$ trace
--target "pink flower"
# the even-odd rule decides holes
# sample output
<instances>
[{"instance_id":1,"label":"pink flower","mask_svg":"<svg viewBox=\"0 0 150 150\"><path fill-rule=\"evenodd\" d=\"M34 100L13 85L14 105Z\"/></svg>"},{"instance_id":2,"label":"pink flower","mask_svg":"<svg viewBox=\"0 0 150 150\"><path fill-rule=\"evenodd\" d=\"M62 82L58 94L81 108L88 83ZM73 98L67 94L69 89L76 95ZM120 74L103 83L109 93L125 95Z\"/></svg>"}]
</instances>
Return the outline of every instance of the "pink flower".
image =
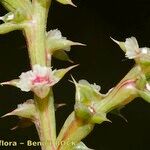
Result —
<instances>
[{"instance_id":1,"label":"pink flower","mask_svg":"<svg viewBox=\"0 0 150 150\"><path fill-rule=\"evenodd\" d=\"M42 98L46 97L49 92L51 86L52 86L59 81L58 80L55 76L54 78L53 72L54 74L55 70L54 71L50 70L52 69L44 66L36 65L34 65L33 68L33 70L28 71L24 73L23 73L18 77L20 78L19 82L15 85L23 91L29 92L27 91L33 91L38 97Z\"/></svg>"},{"instance_id":2,"label":"pink flower","mask_svg":"<svg viewBox=\"0 0 150 150\"><path fill-rule=\"evenodd\" d=\"M37 64L35 65L34 65L32 70L25 72L22 73L19 77L19 79L16 79L9 81L1 83L0 84L1 85L9 85L14 86L19 88L23 91L27 92L31 91L35 93L36 95L42 99L46 97L48 94L50 90L50 86L51 87L62 79L66 73L75 67L79 66L77 65L71 66L66 68L58 69L58 70L56 69L52 71L51 67L41 66Z\"/></svg>"}]
</instances>

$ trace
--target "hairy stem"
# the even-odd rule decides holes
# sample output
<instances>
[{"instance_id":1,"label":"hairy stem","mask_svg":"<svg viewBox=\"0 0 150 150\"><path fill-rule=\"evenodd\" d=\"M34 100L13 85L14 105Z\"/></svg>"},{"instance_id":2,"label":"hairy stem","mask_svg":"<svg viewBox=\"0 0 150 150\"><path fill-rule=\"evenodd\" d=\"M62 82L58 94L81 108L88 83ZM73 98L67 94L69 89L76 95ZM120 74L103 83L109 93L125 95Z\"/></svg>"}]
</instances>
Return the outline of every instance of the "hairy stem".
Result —
<instances>
[{"instance_id":1,"label":"hairy stem","mask_svg":"<svg viewBox=\"0 0 150 150\"><path fill-rule=\"evenodd\" d=\"M39 98L35 96L35 102L38 115L38 122L37 120L36 125L38 131L39 137L40 135L40 140L42 144L42 150L55 150L56 138L55 120L55 110L54 105L53 94L51 90L49 94L46 98L42 99Z\"/></svg>"},{"instance_id":2,"label":"hairy stem","mask_svg":"<svg viewBox=\"0 0 150 150\"><path fill-rule=\"evenodd\" d=\"M32 18L29 22L27 27L25 29L25 34L27 38L27 41L31 63L33 65L35 64L46 65L46 30L46 26L48 14L48 12L51 0L47 1L45 0L44 2L39 0L33 0L32 2L33 7L33 11Z\"/></svg>"},{"instance_id":3,"label":"hairy stem","mask_svg":"<svg viewBox=\"0 0 150 150\"><path fill-rule=\"evenodd\" d=\"M31 65L39 64L40 65L45 66L47 65L46 54L46 26L48 14L49 6L50 6L51 0L33 0L32 3L33 10L32 18L28 23L24 31L27 40L29 55L31 61ZM49 94L46 98L42 99L36 96L34 98L38 115L37 121L35 124L39 134L42 145L42 150L55 150L56 140L56 133L55 116L54 99L52 89L51 89Z\"/></svg>"}]
</instances>

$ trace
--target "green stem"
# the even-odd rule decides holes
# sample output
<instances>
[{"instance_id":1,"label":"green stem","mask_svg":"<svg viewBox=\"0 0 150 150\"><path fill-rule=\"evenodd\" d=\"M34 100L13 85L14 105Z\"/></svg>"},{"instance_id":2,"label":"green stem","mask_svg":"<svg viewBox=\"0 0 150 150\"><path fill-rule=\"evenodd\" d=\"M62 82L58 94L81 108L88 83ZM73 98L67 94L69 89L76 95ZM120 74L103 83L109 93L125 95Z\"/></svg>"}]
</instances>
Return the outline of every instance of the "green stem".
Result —
<instances>
[{"instance_id":1,"label":"green stem","mask_svg":"<svg viewBox=\"0 0 150 150\"><path fill-rule=\"evenodd\" d=\"M31 21L29 21L28 25L29 26L25 28L25 32L27 39L28 47L29 51L29 55L31 62L32 65L36 64L45 65L46 65L46 31L46 27L48 12L51 0L46 1L46 0L44 2L39 0L33 0L32 2L33 8L33 12Z\"/></svg>"},{"instance_id":2,"label":"green stem","mask_svg":"<svg viewBox=\"0 0 150 150\"><path fill-rule=\"evenodd\" d=\"M26 28L24 30L27 41L29 54L32 66L36 64L42 65L43 66L47 66L46 51L46 27L48 12L51 1L52 0L32 0L33 13L31 19L28 23ZM38 98L40 97L35 96L34 101L35 99L36 108L38 115L37 122L35 122L36 127L42 143L41 148L42 146L42 150L55 150L56 140L56 127L55 123L56 123L55 119L55 115L54 100L52 89L51 89L49 94L46 98L42 99Z\"/></svg>"},{"instance_id":3,"label":"green stem","mask_svg":"<svg viewBox=\"0 0 150 150\"><path fill-rule=\"evenodd\" d=\"M102 112L105 113L109 112L114 109L118 107L121 107L127 104L137 97L139 96L138 90L137 89L139 88L137 84L137 82L141 80L142 74L143 74L141 68L138 66L134 66L129 72L119 83L103 100L98 103L97 108L96 108L98 112Z\"/></svg>"},{"instance_id":4,"label":"green stem","mask_svg":"<svg viewBox=\"0 0 150 150\"><path fill-rule=\"evenodd\" d=\"M36 96L35 97L35 102L38 115L38 120L35 124L39 134L42 148L42 150L55 150L56 140L56 135L55 118L55 113L54 102L52 90L51 90L49 94L46 98L42 99L41 99Z\"/></svg>"}]
</instances>

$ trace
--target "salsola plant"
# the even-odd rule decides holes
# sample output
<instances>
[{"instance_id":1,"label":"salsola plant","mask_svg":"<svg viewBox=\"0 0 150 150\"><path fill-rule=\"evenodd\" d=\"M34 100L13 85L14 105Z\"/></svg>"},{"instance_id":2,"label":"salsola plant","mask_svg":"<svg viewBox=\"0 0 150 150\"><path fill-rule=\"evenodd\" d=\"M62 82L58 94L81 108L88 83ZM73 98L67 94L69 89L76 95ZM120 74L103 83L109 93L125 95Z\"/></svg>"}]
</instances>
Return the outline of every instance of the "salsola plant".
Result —
<instances>
[{"instance_id":1,"label":"salsola plant","mask_svg":"<svg viewBox=\"0 0 150 150\"><path fill-rule=\"evenodd\" d=\"M66 53L72 48L70 47L76 45L85 46L85 44L74 42L62 36L61 32L58 29L46 31L47 20L49 9L51 4L51 0L0 0L1 4L8 10L8 13L0 18L3 22L0 26L0 34L4 34L16 30L21 30L26 40L29 57L30 58L31 70L24 72L16 79L15 79L1 83L1 85L9 85L14 86L22 91L27 92L32 91L34 95L33 97L22 104L19 104L17 108L11 112L3 116L4 117L11 115L16 115L23 121L32 122L36 127L41 143L42 150L91 150L82 141L93 129L96 124L100 124L105 121L111 121L107 118L107 114L111 111L115 109L119 110L137 97L141 97L146 101L150 102L150 86L149 82L150 74L150 49L146 47L140 48L135 37L127 38L126 37L125 42L118 41L112 38L111 39L124 51L125 55L128 59L135 59L135 65L119 83L105 94L100 93L100 85L92 84L85 80L76 81L73 77L71 81L75 86L76 90L75 97L75 102L74 109L68 117L65 122L58 135L56 135L56 128L55 109L53 92L52 87L59 82L68 71L79 65L74 65L67 68L57 69L51 64L52 58L55 57L61 60L67 61L71 61ZM65 5L69 4L76 7L71 0L56 0Z\"/></svg>"}]
</instances>

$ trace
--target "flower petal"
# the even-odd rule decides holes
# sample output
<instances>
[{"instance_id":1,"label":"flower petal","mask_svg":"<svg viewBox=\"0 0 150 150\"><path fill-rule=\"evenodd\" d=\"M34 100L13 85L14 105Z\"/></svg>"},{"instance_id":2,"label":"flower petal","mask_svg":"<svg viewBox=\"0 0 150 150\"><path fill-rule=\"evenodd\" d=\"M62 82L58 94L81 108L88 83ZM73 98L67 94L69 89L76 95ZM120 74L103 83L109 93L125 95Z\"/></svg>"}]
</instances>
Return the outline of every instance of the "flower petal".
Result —
<instances>
[{"instance_id":1,"label":"flower petal","mask_svg":"<svg viewBox=\"0 0 150 150\"><path fill-rule=\"evenodd\" d=\"M139 51L139 46L137 41L135 37L130 37L132 38L127 38L125 42L125 46L128 52L129 51Z\"/></svg>"}]
</instances>

